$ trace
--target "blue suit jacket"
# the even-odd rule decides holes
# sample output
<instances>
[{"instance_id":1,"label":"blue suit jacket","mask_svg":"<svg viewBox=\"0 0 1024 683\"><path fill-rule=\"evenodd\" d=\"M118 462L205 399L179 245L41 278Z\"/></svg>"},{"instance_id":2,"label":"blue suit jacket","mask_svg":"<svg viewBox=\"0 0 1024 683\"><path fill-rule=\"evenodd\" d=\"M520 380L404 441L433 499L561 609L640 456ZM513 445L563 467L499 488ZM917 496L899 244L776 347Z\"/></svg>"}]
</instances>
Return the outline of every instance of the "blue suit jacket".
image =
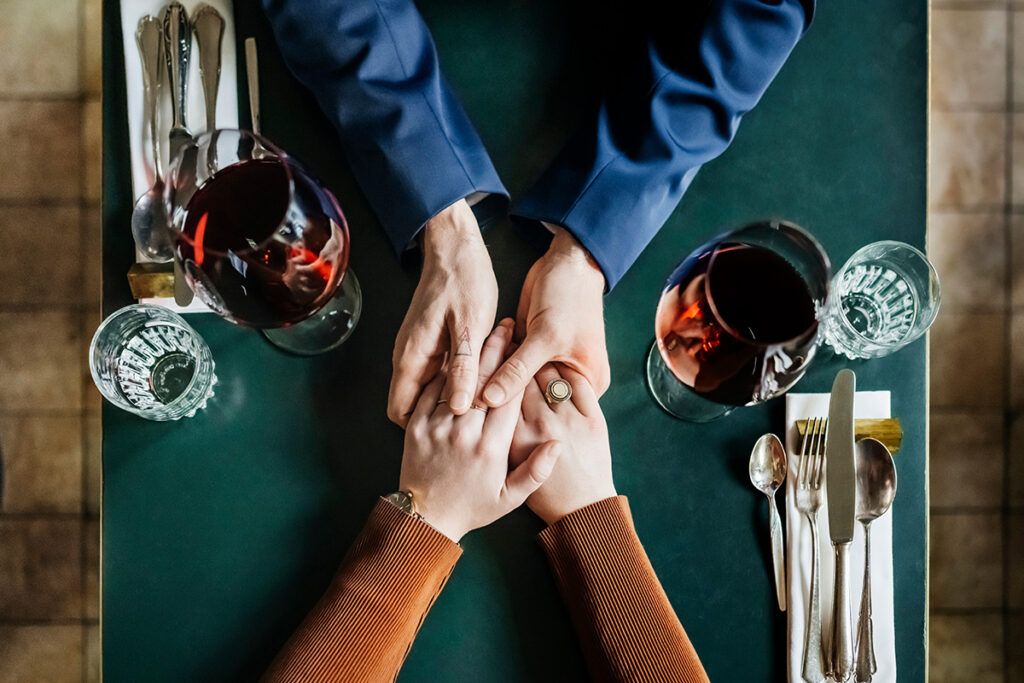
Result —
<instances>
[{"instance_id":1,"label":"blue suit jacket","mask_svg":"<svg viewBox=\"0 0 1024 683\"><path fill-rule=\"evenodd\" d=\"M576 133L531 190L512 207L515 218L563 225L589 250L604 272L609 289L622 277L670 215L701 166L724 151L733 138L743 115L754 107L809 24L814 0L687 0L686 20L672 25L650 26L629 58L627 77L607 90L589 121ZM431 35L411 0L262 0L289 68L313 93L337 127L355 175L398 252L406 249L429 218L458 200L481 192L488 196L473 208L481 219L506 207L508 194L471 122L443 78Z\"/></svg>"}]
</instances>

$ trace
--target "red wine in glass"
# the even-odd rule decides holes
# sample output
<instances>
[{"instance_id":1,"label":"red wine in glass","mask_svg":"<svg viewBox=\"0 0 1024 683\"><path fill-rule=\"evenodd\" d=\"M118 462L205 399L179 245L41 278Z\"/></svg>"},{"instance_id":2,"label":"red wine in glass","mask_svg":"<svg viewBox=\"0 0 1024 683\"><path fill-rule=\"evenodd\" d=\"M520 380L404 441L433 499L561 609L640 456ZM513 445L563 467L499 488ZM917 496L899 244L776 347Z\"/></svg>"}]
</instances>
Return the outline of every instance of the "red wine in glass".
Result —
<instances>
[{"instance_id":1,"label":"red wine in glass","mask_svg":"<svg viewBox=\"0 0 1024 683\"><path fill-rule=\"evenodd\" d=\"M233 321L259 328L271 328L299 322L316 312L333 292L342 273L345 236L339 223L323 212L305 215L300 240L277 239L280 217L284 216L289 206L289 187L293 178L296 192L315 204L329 206L331 202L320 188L300 169L293 167L290 178L280 160L253 158L222 169L196 191L189 202L179 247L181 258L193 267L191 274L218 299L218 305Z\"/></svg>"},{"instance_id":2,"label":"red wine in glass","mask_svg":"<svg viewBox=\"0 0 1024 683\"><path fill-rule=\"evenodd\" d=\"M755 224L707 243L688 257L671 275L660 299L656 317L656 342L648 361L648 376L653 395L669 413L697 422L724 415L734 407L759 403L786 392L802 376L815 352L819 313L827 295L829 266L823 251L807 233L789 224L776 222Z\"/></svg>"},{"instance_id":3,"label":"red wine in glass","mask_svg":"<svg viewBox=\"0 0 1024 683\"><path fill-rule=\"evenodd\" d=\"M204 133L179 153L172 163L166 198L177 239L176 255L192 289L212 310L234 323L261 329L273 344L299 354L319 353L338 346L352 332L361 311L361 298L355 276L348 270L349 232L337 199L292 158L266 140L246 131L223 129Z\"/></svg>"}]
</instances>

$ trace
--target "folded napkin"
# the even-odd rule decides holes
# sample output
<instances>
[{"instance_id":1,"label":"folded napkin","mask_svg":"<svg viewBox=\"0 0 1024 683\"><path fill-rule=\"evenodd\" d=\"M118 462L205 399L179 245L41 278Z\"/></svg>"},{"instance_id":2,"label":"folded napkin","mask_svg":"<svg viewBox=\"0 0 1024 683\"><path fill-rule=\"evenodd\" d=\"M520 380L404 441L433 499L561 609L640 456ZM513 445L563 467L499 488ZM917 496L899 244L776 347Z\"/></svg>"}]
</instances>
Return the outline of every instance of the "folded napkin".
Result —
<instances>
[{"instance_id":1,"label":"folded napkin","mask_svg":"<svg viewBox=\"0 0 1024 683\"><path fill-rule=\"evenodd\" d=\"M786 396L786 442L788 461L785 504L786 520L788 623L788 681L802 682L802 667L811 577L811 536L808 522L796 507L796 487L801 441L795 424L795 420L811 417L828 417L829 393L805 394L791 393ZM897 506L895 502L893 508L871 524L872 551L871 556L873 629L877 671L873 678L874 683L896 682L895 638L893 596L892 517ZM834 553L829 534L826 487L822 485L823 502L818 514L820 571L819 582L822 610L823 643L827 645L832 613L832 594L834 582ZM850 581L852 620L855 638L863 579L864 557L864 537L862 524L857 523L850 552ZM890 418L890 391L856 392L854 415L860 418Z\"/></svg>"},{"instance_id":2,"label":"folded napkin","mask_svg":"<svg viewBox=\"0 0 1024 683\"><path fill-rule=\"evenodd\" d=\"M121 13L126 85L127 116L132 174L133 198L141 196L151 185L153 177L153 163L149 144L148 121L144 120L144 97L142 67L135 36L139 19L147 14L159 18L166 3L162 0L121 0ZM210 5L219 12L226 22L221 48L222 64L217 99L217 126L223 128L238 128L236 49L231 0L180 0L190 16L202 4ZM199 61L197 45L193 37L186 108L188 127L194 136L206 129L204 94L198 66ZM168 136L172 119L169 81L165 73L161 91L161 113L159 123L161 169L165 176L168 163ZM162 305L179 312L208 311L197 296L189 307L182 309L170 298L146 299L146 303ZM148 261L142 254L136 253L136 262ZM125 224L124 229L130 232L130 225Z\"/></svg>"}]
</instances>

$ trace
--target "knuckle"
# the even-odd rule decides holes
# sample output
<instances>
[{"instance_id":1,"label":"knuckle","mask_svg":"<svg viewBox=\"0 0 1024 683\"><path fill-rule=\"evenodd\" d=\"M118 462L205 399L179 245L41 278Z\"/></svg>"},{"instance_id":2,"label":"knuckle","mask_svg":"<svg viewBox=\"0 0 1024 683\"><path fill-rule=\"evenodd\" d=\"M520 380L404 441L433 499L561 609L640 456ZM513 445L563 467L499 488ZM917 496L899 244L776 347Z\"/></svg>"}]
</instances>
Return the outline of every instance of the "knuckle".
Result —
<instances>
[{"instance_id":1,"label":"knuckle","mask_svg":"<svg viewBox=\"0 0 1024 683\"><path fill-rule=\"evenodd\" d=\"M512 357L507 360L504 365L505 370L503 374L499 379L504 379L506 378L517 381L524 381L528 376L528 370L525 364L522 360L516 357Z\"/></svg>"},{"instance_id":2,"label":"knuckle","mask_svg":"<svg viewBox=\"0 0 1024 683\"><path fill-rule=\"evenodd\" d=\"M426 434L428 438L434 441L441 441L447 437L449 430L447 425L443 422L438 421L431 424L426 429Z\"/></svg>"}]
</instances>

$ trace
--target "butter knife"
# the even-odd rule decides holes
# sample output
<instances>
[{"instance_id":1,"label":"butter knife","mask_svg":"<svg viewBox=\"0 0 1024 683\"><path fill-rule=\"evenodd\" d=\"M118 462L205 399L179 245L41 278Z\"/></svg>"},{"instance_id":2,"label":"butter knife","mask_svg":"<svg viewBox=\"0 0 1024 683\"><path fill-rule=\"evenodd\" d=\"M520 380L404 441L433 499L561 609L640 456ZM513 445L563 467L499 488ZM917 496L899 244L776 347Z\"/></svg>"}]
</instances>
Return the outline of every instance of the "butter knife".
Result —
<instances>
[{"instance_id":1,"label":"butter knife","mask_svg":"<svg viewBox=\"0 0 1024 683\"><path fill-rule=\"evenodd\" d=\"M856 385L856 375L848 368L837 373L831 392L826 440L826 487L830 536L835 552L835 573L830 651L831 676L837 681L848 681L853 669L853 649L848 552L852 542L855 524L856 479L855 472L854 418L853 414Z\"/></svg>"}]
</instances>

